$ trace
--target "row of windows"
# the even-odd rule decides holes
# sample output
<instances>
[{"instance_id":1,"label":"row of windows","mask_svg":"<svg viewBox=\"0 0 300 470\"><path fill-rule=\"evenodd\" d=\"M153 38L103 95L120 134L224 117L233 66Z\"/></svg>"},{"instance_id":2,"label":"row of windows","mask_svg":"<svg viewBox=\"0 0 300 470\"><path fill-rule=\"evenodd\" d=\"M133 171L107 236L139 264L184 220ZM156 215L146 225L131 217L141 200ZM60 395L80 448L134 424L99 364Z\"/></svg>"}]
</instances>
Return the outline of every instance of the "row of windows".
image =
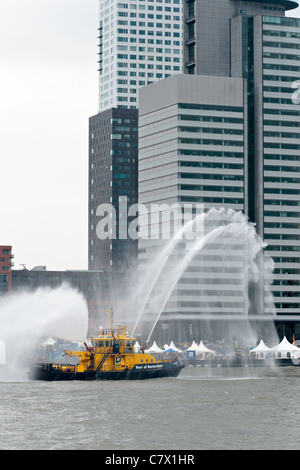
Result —
<instances>
[{"instance_id":1,"label":"row of windows","mask_svg":"<svg viewBox=\"0 0 300 470\"><path fill-rule=\"evenodd\" d=\"M263 15L262 20L263 18L263 24L273 24L285 26L294 27L300 28L300 19L296 18L288 17L271 16Z\"/></svg>"},{"instance_id":2,"label":"row of windows","mask_svg":"<svg viewBox=\"0 0 300 470\"><path fill-rule=\"evenodd\" d=\"M159 54L162 53L169 54L173 53L178 55L181 52L180 49L173 49L169 47L164 49L160 47L155 48L151 46L152 47L147 47L147 52L149 53L153 53L155 52ZM118 45L118 50L121 50L128 51L128 49L132 52L137 51L137 46ZM143 47L138 47L138 51L141 52L146 52L146 47L142 46ZM139 56L139 59L145 60L145 56ZM152 56L148 56L147 59L150 60ZM121 38L124 39L129 39L127 38Z\"/></svg>"},{"instance_id":3,"label":"row of windows","mask_svg":"<svg viewBox=\"0 0 300 470\"><path fill-rule=\"evenodd\" d=\"M289 210L284 206L280 205L280 209L278 210L277 204L276 206L276 210L269 210L273 208L269 207L265 207L264 215L266 216L279 217L295 217L300 218L300 215L299 208L290 207L292 208L290 209L298 210L297 212L293 212ZM300 201L295 201L298 202L298 206L300 205L299 203Z\"/></svg>"},{"instance_id":4,"label":"row of windows","mask_svg":"<svg viewBox=\"0 0 300 470\"><path fill-rule=\"evenodd\" d=\"M200 115L185 115L180 114L179 116L178 114L178 120L196 121L205 122L211 122L232 123L241 123L241 125L244 121L243 118L235 118L219 116L214 116L208 115L210 116Z\"/></svg>"},{"instance_id":5,"label":"row of windows","mask_svg":"<svg viewBox=\"0 0 300 470\"><path fill-rule=\"evenodd\" d=\"M237 152L227 152L223 151L217 152L218 151L197 150L193 150L179 149L178 151L178 155L196 156L213 157L217 157L215 158L221 157L238 158L242 158L244 157L243 153ZM185 163L191 163L189 162L181 162L182 164ZM237 168L241 167L240 165L236 165Z\"/></svg>"},{"instance_id":6,"label":"row of windows","mask_svg":"<svg viewBox=\"0 0 300 470\"><path fill-rule=\"evenodd\" d=\"M296 43L279 42L271 41L263 41L263 46L270 47L282 48L291 49L295 49L299 50L300 48L300 44Z\"/></svg>"},{"instance_id":7,"label":"row of windows","mask_svg":"<svg viewBox=\"0 0 300 470\"><path fill-rule=\"evenodd\" d=\"M181 167L185 167L206 168L214 168L229 169L234 170L238 169L239 170L243 170L243 165L233 164L218 162L210 162L212 161L204 162L199 161L195 162L190 162L179 161L179 166Z\"/></svg>"},{"instance_id":8,"label":"row of windows","mask_svg":"<svg viewBox=\"0 0 300 470\"><path fill-rule=\"evenodd\" d=\"M299 78L300 77L295 74L294 76L288 75L290 76L282 76L275 74L277 75L263 75L263 79L266 81L270 81L289 82L291 85L291 83L299 79Z\"/></svg>"},{"instance_id":9,"label":"row of windows","mask_svg":"<svg viewBox=\"0 0 300 470\"><path fill-rule=\"evenodd\" d=\"M226 192L238 192L243 193L244 191L243 187L223 186L217 186L211 185L213 186L197 185L178 185L178 189L180 190L193 191L206 191L211 192L209 191Z\"/></svg>"},{"instance_id":10,"label":"row of windows","mask_svg":"<svg viewBox=\"0 0 300 470\"><path fill-rule=\"evenodd\" d=\"M178 176L179 178L194 179L207 179L216 180L239 181L243 181L244 178L243 175L236 175L218 174L214 174L208 173L210 174L194 173L179 173Z\"/></svg>"},{"instance_id":11,"label":"row of windows","mask_svg":"<svg viewBox=\"0 0 300 470\"><path fill-rule=\"evenodd\" d=\"M202 145L231 146L243 146L243 141L225 140L213 140L205 139L185 138L178 138L178 143L187 144Z\"/></svg>"},{"instance_id":12,"label":"row of windows","mask_svg":"<svg viewBox=\"0 0 300 470\"><path fill-rule=\"evenodd\" d=\"M286 54L282 53L283 54L278 53L268 52L269 51L264 51L263 53L263 57L265 57L280 60L300 60L300 55L294 54L295 55L290 54Z\"/></svg>"},{"instance_id":13,"label":"row of windows","mask_svg":"<svg viewBox=\"0 0 300 470\"><path fill-rule=\"evenodd\" d=\"M243 130L238 129L218 128L213 128L207 127L203 128L195 127L180 126L179 128L178 126L178 132L200 133L221 134L239 135L243 135Z\"/></svg>"},{"instance_id":14,"label":"row of windows","mask_svg":"<svg viewBox=\"0 0 300 470\"><path fill-rule=\"evenodd\" d=\"M219 111L236 112L243 113L243 107L233 106L212 105L206 105L190 103L179 103L178 105L178 109L193 109L202 110L215 111Z\"/></svg>"},{"instance_id":15,"label":"row of windows","mask_svg":"<svg viewBox=\"0 0 300 470\"><path fill-rule=\"evenodd\" d=\"M137 5L133 3L127 4L129 3L118 3L117 6L118 9L133 9L146 10L146 5L139 3L138 7L137 9ZM158 11L163 11L163 7L158 5L157 4L155 9ZM148 4L148 10L152 11L154 10L154 6ZM174 4L180 4L180 0L172 0L173 5ZM173 7L174 11L178 12L181 10L177 7ZM165 7L165 11L170 11L171 7ZM160 2L158 3L162 3L164 2ZM170 3L172 3L171 2L167 2Z\"/></svg>"},{"instance_id":16,"label":"row of windows","mask_svg":"<svg viewBox=\"0 0 300 470\"><path fill-rule=\"evenodd\" d=\"M146 65L147 65L147 69L152 70L150 69L163 70L167 70L171 71L172 69L178 71L180 70L180 66L171 65L165 64L164 66L159 64L156 64L154 68L154 64L148 64L140 63L138 64L134 62L132 63L128 62L119 62L117 63L117 67L122 68L131 68L146 69ZM139 77L145 77L145 73L139 73ZM136 72L135 74L129 74L132 76L136 76ZM173 62L176 63L175 59ZM150 76L148 73L148 77Z\"/></svg>"},{"instance_id":17,"label":"row of windows","mask_svg":"<svg viewBox=\"0 0 300 470\"><path fill-rule=\"evenodd\" d=\"M264 136L267 137L286 138L300 139L300 130L299 128L299 133L291 132L270 131L264 131Z\"/></svg>"},{"instance_id":18,"label":"row of windows","mask_svg":"<svg viewBox=\"0 0 300 470\"><path fill-rule=\"evenodd\" d=\"M294 144L276 143L271 143L267 142L269 143L264 143L265 148L283 149L292 150L300 150L300 144Z\"/></svg>"},{"instance_id":19,"label":"row of windows","mask_svg":"<svg viewBox=\"0 0 300 470\"><path fill-rule=\"evenodd\" d=\"M300 38L300 32L289 31L271 30L265 30L264 33L264 37L265 35L270 36L274 36L292 38Z\"/></svg>"},{"instance_id":20,"label":"row of windows","mask_svg":"<svg viewBox=\"0 0 300 470\"><path fill-rule=\"evenodd\" d=\"M162 37L163 35L163 31L145 30L141 30L131 29L129 30L125 28L118 28L117 31L118 34L143 35L144 37L145 35ZM170 33L172 32L165 31L164 34L165 37L170 37L170 36L179 38L181 34L176 32ZM174 28L175 30L175 26L174 24Z\"/></svg>"},{"instance_id":21,"label":"row of windows","mask_svg":"<svg viewBox=\"0 0 300 470\"><path fill-rule=\"evenodd\" d=\"M181 25L182 24L170 23L162 23L158 22L156 23L147 21L147 26L145 21L136 21L130 20L132 21L124 20L118 20L116 25L127 26L133 26L146 27L150 28L152 27L161 28L165 27L167 29L172 29L172 28L176 29L180 29ZM165 15L165 20L170 21L173 19L170 15ZM163 19L163 15L156 15L157 17L160 16L162 20ZM180 18L178 17L174 17L174 19L176 18Z\"/></svg>"},{"instance_id":22,"label":"row of windows","mask_svg":"<svg viewBox=\"0 0 300 470\"><path fill-rule=\"evenodd\" d=\"M291 127L295 127L298 128L300 124L300 122L295 120L291 121L270 120L264 120L263 123L264 125L271 126Z\"/></svg>"},{"instance_id":23,"label":"row of windows","mask_svg":"<svg viewBox=\"0 0 300 470\"><path fill-rule=\"evenodd\" d=\"M291 177L285 176L281 177L277 177L271 176L273 177L264 177L264 181L267 182L281 183L298 184L300 183L300 179L298 178Z\"/></svg>"},{"instance_id":24,"label":"row of windows","mask_svg":"<svg viewBox=\"0 0 300 470\"><path fill-rule=\"evenodd\" d=\"M295 189L281 188L274 188L276 187L268 188L267 187L264 189L265 193L274 194L279 194L294 195L298 195L299 197L299 190Z\"/></svg>"},{"instance_id":25,"label":"row of windows","mask_svg":"<svg viewBox=\"0 0 300 470\"><path fill-rule=\"evenodd\" d=\"M300 251L300 246L291 245L293 246L285 245L268 245L268 250L273 251Z\"/></svg>"},{"instance_id":26,"label":"row of windows","mask_svg":"<svg viewBox=\"0 0 300 470\"><path fill-rule=\"evenodd\" d=\"M222 204L231 204L235 205L238 204L243 205L244 203L244 199L232 198L233 197L229 195L229 192L226 196L224 192L224 197L215 197L193 196L179 196L178 199L179 202L186 202L193 203L191 202L199 203L203 203Z\"/></svg>"},{"instance_id":27,"label":"row of windows","mask_svg":"<svg viewBox=\"0 0 300 470\"><path fill-rule=\"evenodd\" d=\"M289 166L264 166L264 170L266 171L287 172L300 172L300 166L295 167Z\"/></svg>"},{"instance_id":28,"label":"row of windows","mask_svg":"<svg viewBox=\"0 0 300 470\"><path fill-rule=\"evenodd\" d=\"M270 64L266 62L262 65L264 65L264 69L268 69L286 71L299 72L300 70L300 66L296 65L291 65L276 63L272 63Z\"/></svg>"}]
</instances>

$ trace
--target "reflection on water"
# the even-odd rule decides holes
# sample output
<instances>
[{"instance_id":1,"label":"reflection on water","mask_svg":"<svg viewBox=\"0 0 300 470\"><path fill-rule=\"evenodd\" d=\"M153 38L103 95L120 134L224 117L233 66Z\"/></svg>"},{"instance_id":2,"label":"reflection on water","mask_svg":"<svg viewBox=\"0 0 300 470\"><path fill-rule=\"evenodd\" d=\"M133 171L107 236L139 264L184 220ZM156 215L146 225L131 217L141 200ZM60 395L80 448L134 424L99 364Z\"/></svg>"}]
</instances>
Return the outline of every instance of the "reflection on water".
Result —
<instances>
[{"instance_id":1,"label":"reflection on water","mask_svg":"<svg viewBox=\"0 0 300 470\"><path fill-rule=\"evenodd\" d=\"M256 449L299 449L300 377L300 367L279 368L262 368L184 369L178 378L157 379L145 381L47 383L26 381L20 382L0 382L1 401L0 406L1 425L0 432L0 449L62 449L147 450Z\"/></svg>"}]
</instances>

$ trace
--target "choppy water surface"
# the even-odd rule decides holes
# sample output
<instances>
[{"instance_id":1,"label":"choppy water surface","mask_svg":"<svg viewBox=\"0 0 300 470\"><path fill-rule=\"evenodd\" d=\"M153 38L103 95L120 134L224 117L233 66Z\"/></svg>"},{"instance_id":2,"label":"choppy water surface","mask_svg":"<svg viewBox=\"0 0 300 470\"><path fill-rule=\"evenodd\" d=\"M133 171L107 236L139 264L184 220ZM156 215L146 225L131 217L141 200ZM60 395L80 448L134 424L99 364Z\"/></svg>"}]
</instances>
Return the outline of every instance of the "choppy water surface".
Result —
<instances>
[{"instance_id":1,"label":"choppy water surface","mask_svg":"<svg viewBox=\"0 0 300 470\"><path fill-rule=\"evenodd\" d=\"M60 449L147 450L256 449L300 449L300 366L274 369L248 369L244 368L226 369L184 369L177 379L160 379L144 381L47 383L30 381L0 382L1 399L0 404L0 449Z\"/></svg>"}]
</instances>

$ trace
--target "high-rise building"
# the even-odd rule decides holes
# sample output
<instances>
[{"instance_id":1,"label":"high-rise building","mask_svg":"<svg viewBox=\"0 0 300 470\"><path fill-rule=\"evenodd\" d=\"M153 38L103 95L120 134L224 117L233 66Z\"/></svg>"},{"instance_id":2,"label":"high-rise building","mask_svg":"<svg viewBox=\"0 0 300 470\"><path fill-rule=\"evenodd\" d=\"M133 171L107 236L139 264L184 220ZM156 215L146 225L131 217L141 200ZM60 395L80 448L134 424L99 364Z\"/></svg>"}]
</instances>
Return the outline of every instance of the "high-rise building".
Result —
<instances>
[{"instance_id":1,"label":"high-rise building","mask_svg":"<svg viewBox=\"0 0 300 470\"><path fill-rule=\"evenodd\" d=\"M167 222L166 211L174 212L178 203L178 216L182 212L197 210L207 212L213 208L246 212L248 199L247 182L247 106L246 81L241 78L182 75L177 75L141 90L139 125L139 203L145 205L150 213L155 205L159 206L161 220L157 219L157 226L162 227L163 216ZM171 266L167 275L162 272L162 279L153 297L164 299L164 291L168 292L168 281L182 263L183 269L177 283L165 305L161 321L171 337L186 341L189 328L198 337L204 321L211 317L219 321L241 317L248 308L248 300L244 288L244 245L239 241L232 247L233 235L222 241L222 249L217 248L221 243L219 237L215 246L213 240L192 256L188 264L184 267L184 257L189 257L190 248L184 239L177 244L167 263L175 262L175 267ZM139 268L142 277L154 255L159 255L160 249L168 244L177 228L171 225L168 238L166 228L160 230L151 224L151 231L145 239L142 234L147 234L147 228L142 225L139 243ZM150 299L144 314L148 317L155 310ZM209 222L215 229L220 222L212 217ZM203 235L207 234L210 227L204 226ZM161 268L158 261L157 272ZM150 222L147 218L144 225Z\"/></svg>"},{"instance_id":2,"label":"high-rise building","mask_svg":"<svg viewBox=\"0 0 300 470\"><path fill-rule=\"evenodd\" d=\"M120 218L120 207L119 202L121 197L129 205L134 205L137 201L138 131L138 112L135 108L130 110L111 108L90 118L89 127L89 260L89 270L103 269L109 271L120 272L126 270L137 258L137 242L127 237L127 222Z\"/></svg>"},{"instance_id":3,"label":"high-rise building","mask_svg":"<svg viewBox=\"0 0 300 470\"><path fill-rule=\"evenodd\" d=\"M123 3L118 0L100 0L99 39L99 112L113 107L118 108L132 109L138 107L138 88L177 73L182 73L182 53L183 49L182 38L182 0L129 0Z\"/></svg>"},{"instance_id":4,"label":"high-rise building","mask_svg":"<svg viewBox=\"0 0 300 470\"><path fill-rule=\"evenodd\" d=\"M183 11L182 0L130 0L124 3L114 0L99 0L99 101L98 114L90 118L89 125L89 269L101 269L120 272L137 261L137 240L125 239L125 221L119 218L120 209L119 198L125 198L128 207L137 202L138 102L139 88L174 74L182 73L183 55L183 25L182 21ZM112 231L107 238L101 238L99 231L101 220L101 211L106 203L111 206L116 215L116 226L108 228Z\"/></svg>"},{"instance_id":5,"label":"high-rise building","mask_svg":"<svg viewBox=\"0 0 300 470\"><path fill-rule=\"evenodd\" d=\"M192 0L185 2L184 10L185 27L184 36L184 76L170 78L141 90L140 103L139 201L147 204L179 201L202 202L206 208L223 206L243 211L256 226L258 234L268 245L266 251L275 261L273 292L277 318L293 328L300 337L300 196L299 192L300 150L300 108L298 95L300 71L300 19L285 16L287 11L298 6L298 2L281 0L276 1ZM165 311L184 312L184 306L190 306L185 312L205 313L201 299L179 285ZM253 313L267 313L269 297L263 289L257 289ZM153 240L140 240L141 259L147 258L147 253L154 244ZM239 312L248 308L247 302L232 296ZM222 302L218 304L220 314L227 314L226 297L225 293ZM211 290L210 304L216 306L213 291L216 286ZM202 263L197 278L201 278ZM218 287L223 292L222 281Z\"/></svg>"}]
</instances>

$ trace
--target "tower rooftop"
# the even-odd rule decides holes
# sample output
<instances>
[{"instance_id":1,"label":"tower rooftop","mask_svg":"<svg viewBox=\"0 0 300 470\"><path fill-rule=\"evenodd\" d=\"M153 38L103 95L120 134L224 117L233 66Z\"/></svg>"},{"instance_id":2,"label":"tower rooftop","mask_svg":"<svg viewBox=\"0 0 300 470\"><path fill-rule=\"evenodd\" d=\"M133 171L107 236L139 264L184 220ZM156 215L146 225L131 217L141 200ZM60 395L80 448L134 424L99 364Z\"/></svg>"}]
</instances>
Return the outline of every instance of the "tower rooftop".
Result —
<instances>
[{"instance_id":1,"label":"tower rooftop","mask_svg":"<svg viewBox=\"0 0 300 470\"><path fill-rule=\"evenodd\" d=\"M285 9L286 10L291 10L299 7L299 0L256 0L246 0L246 1L262 3L266 4L266 3L282 5Z\"/></svg>"}]
</instances>

